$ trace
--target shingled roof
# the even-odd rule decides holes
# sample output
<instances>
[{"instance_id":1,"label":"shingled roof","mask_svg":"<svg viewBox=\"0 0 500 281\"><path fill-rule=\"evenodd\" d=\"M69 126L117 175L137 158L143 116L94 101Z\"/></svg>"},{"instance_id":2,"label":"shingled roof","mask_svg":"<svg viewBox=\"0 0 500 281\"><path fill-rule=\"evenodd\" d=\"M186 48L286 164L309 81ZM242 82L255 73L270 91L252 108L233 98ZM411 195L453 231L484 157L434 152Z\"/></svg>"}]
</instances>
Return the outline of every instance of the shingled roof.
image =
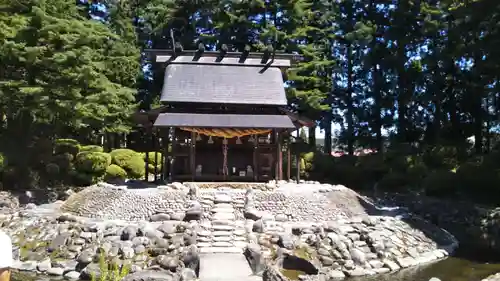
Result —
<instances>
[{"instance_id":1,"label":"shingled roof","mask_svg":"<svg viewBox=\"0 0 500 281\"><path fill-rule=\"evenodd\" d=\"M212 64L169 64L166 69L165 74L164 83L161 96L161 102L182 102L205 103L236 104L281 105L287 104L282 73L280 69L276 67L269 67L267 68L252 66L216 65Z\"/></svg>"}]
</instances>

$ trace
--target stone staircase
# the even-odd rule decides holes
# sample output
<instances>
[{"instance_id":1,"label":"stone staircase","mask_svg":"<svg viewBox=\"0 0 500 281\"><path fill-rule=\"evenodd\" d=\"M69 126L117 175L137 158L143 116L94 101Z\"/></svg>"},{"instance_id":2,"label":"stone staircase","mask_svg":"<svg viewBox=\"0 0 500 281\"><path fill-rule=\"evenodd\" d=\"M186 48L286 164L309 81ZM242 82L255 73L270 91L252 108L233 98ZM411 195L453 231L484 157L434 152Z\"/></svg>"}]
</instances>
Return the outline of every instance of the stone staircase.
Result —
<instances>
[{"instance_id":1,"label":"stone staircase","mask_svg":"<svg viewBox=\"0 0 500 281\"><path fill-rule=\"evenodd\" d=\"M244 205L244 194L240 192L216 192L214 195L208 194L201 196L203 200L204 216L208 220L205 220L200 224L205 230L198 232L197 244L201 253L242 253L243 249L246 245L247 237L246 223L243 217L242 212Z\"/></svg>"}]
</instances>

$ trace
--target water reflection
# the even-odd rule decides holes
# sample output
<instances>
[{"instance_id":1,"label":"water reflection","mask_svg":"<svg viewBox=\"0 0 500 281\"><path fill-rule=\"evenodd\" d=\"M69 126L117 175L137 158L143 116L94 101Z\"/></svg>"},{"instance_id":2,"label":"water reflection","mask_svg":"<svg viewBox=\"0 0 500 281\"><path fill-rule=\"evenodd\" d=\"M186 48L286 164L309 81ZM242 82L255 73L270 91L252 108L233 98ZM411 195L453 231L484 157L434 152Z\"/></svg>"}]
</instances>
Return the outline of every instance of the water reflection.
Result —
<instances>
[{"instance_id":1,"label":"water reflection","mask_svg":"<svg viewBox=\"0 0 500 281\"><path fill-rule=\"evenodd\" d=\"M447 258L447 259L426 265L423 265L415 268L405 269L395 273L389 274L370 276L355 278L349 278L348 281L426 281L435 276L443 281L479 281L490 275L500 272L500 260L490 263L486 260L493 260L490 255L487 255L483 252L474 252L462 250L458 252L456 256Z\"/></svg>"}]
</instances>

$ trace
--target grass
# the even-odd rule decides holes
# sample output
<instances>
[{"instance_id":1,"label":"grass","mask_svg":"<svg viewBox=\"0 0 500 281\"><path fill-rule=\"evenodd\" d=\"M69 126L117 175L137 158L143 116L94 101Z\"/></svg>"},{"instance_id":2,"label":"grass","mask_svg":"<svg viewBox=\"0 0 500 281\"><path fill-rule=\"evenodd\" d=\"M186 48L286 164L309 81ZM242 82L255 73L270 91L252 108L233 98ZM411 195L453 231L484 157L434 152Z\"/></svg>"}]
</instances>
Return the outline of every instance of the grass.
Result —
<instances>
[{"instance_id":1,"label":"grass","mask_svg":"<svg viewBox=\"0 0 500 281\"><path fill-rule=\"evenodd\" d=\"M93 272L91 276L91 281L119 281L123 279L129 273L130 269L129 265L124 265L120 266L115 262L111 262L107 260L105 254L101 253L99 256L99 268L101 273L98 279Z\"/></svg>"}]
</instances>

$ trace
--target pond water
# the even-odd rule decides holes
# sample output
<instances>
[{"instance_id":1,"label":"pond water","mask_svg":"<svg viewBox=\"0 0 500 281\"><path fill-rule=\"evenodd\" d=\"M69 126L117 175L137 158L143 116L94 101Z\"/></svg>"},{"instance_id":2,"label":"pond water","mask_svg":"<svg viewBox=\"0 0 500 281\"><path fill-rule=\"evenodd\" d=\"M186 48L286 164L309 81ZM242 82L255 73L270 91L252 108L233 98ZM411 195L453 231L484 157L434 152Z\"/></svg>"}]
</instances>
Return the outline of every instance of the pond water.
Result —
<instances>
[{"instance_id":1,"label":"pond water","mask_svg":"<svg viewBox=\"0 0 500 281\"><path fill-rule=\"evenodd\" d=\"M459 251L456 256L431 264L403 270L395 273L344 279L348 281L428 281L431 277L436 277L444 281L479 281L490 275L500 272L500 260L490 263L484 261L490 257L484 256L484 253L476 253ZM12 281L49 281L61 280L60 278L51 280L46 277L36 277L14 274Z\"/></svg>"}]
</instances>

